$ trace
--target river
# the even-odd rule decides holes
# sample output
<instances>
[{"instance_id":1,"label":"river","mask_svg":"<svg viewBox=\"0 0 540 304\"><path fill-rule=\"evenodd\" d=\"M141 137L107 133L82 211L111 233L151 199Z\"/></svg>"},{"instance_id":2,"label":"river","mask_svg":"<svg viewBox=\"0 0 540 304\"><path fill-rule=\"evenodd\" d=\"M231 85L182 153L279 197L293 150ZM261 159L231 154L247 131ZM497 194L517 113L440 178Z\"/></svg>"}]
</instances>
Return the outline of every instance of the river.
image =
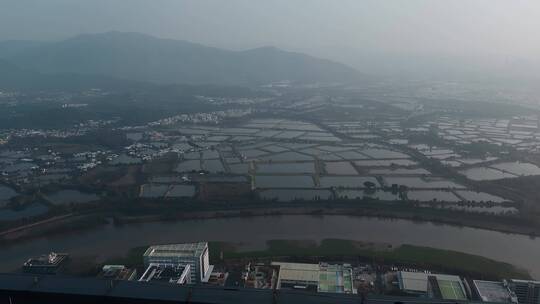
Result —
<instances>
[{"instance_id":1,"label":"river","mask_svg":"<svg viewBox=\"0 0 540 304\"><path fill-rule=\"evenodd\" d=\"M346 216L333 216L286 215L280 216L194 220L175 222L160 222L115 226L111 224L87 231L49 236L16 243L0 249L0 271L10 271L19 267L26 258L53 251L70 253L74 259L78 256L94 256L100 261L106 258L125 254L130 248L152 244L201 241L224 241L242 243L245 249L263 249L267 240L279 239L320 240L328 238L336 238L363 241L388 243L396 245L407 244L459 251L510 263L528 270L535 279L540 279L540 239L534 239L527 236L470 228L431 223L420 223L407 220L386 219Z\"/></svg>"}]
</instances>

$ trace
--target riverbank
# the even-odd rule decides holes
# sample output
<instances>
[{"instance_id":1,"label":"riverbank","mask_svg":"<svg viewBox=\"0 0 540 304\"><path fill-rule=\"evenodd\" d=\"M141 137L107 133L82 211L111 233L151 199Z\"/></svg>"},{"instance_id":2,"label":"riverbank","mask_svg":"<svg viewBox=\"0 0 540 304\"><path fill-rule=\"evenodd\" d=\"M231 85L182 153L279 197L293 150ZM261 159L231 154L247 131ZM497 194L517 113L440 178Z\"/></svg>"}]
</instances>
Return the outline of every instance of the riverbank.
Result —
<instances>
[{"instance_id":1,"label":"riverbank","mask_svg":"<svg viewBox=\"0 0 540 304\"><path fill-rule=\"evenodd\" d=\"M409 205L389 204L383 202L373 203L344 204L320 202L300 202L288 204L267 204L270 206L237 205L229 204L224 207L218 204L207 204L199 210L179 211L168 205L167 212L154 213L150 210L140 210L138 214L127 215L123 214L115 216L115 220L119 223L140 223L158 221L169 221L197 219L231 218L236 217L252 217L278 215L346 215L364 217L362 216L393 219L402 219L423 222L430 222L465 227L477 228L486 230L526 235L533 237L540 234L540 225L519 217L509 217L470 213L466 212L417 207L413 207Z\"/></svg>"},{"instance_id":2,"label":"riverbank","mask_svg":"<svg viewBox=\"0 0 540 304\"><path fill-rule=\"evenodd\" d=\"M266 248L258 250L244 250L237 243L229 242L209 242L210 262L217 265L226 264L240 260L246 262L266 262L275 261L312 262L325 261L333 262L374 263L380 265L394 265L422 269L430 269L438 272L455 274L463 276L493 280L499 280L511 278L524 279L531 279L530 273L507 263L495 261L484 257L450 250L445 250L405 244L395 247L389 244L337 239L325 239L319 242L308 240L270 240L266 242ZM141 246L130 249L125 256L109 259L103 264L120 264L132 267L142 267L142 255L149 246Z\"/></svg>"},{"instance_id":3,"label":"riverbank","mask_svg":"<svg viewBox=\"0 0 540 304\"><path fill-rule=\"evenodd\" d=\"M150 209L135 209L128 213L107 211L91 212L78 216L71 216L67 218L60 217L51 221L44 221L40 224L12 229L13 232L8 231L0 233L0 243L11 243L51 234L68 233L74 230L90 229L105 223L111 218L115 224L149 223L151 222L214 219L225 218L242 218L283 215L344 215L351 216L409 220L417 222L430 222L451 225L461 227L468 227L500 232L525 235L532 237L540 234L540 227L524 219L499 217L444 210L425 208L396 207L390 208L381 203L379 207L373 205L357 207L349 205L334 206L318 203L313 203L308 206L299 202L295 207L285 205L273 208L260 207L254 208L230 205L228 211L221 206L212 211L212 205L208 204L203 208L193 209L189 211L181 211L170 205L154 206Z\"/></svg>"},{"instance_id":4,"label":"riverbank","mask_svg":"<svg viewBox=\"0 0 540 304\"><path fill-rule=\"evenodd\" d=\"M267 248L262 250L248 251L239 250L234 244L221 242L210 243L211 259L218 262L222 256L224 260L231 259L258 259L262 258L279 259L289 259L314 258L333 261L347 261L356 260L372 262L389 265L393 264L422 269L433 269L443 272L453 273L473 277L495 279L513 278L530 279L531 275L527 272L507 263L495 261L487 258L455 251L416 246L406 244L396 247L388 244L359 242L359 241L336 239L325 239L319 242L296 240L272 240L267 242Z\"/></svg>"},{"instance_id":5,"label":"riverbank","mask_svg":"<svg viewBox=\"0 0 540 304\"><path fill-rule=\"evenodd\" d=\"M266 216L224 217L213 219L201 219L172 221L158 221L139 223L116 223L110 220L93 228L74 231L65 231L59 234L46 234L40 237L1 245L0 258L0 271L9 271L18 267L29 257L42 255L51 251L68 252L74 259L91 258L102 261L115 257L126 255L130 248L152 244L164 244L202 241L232 243L236 245L235 250L243 252L255 252L267 249L269 240L310 240L320 242L325 239L345 239L364 243L387 244L394 248L407 244L420 247L427 247L465 253L511 264L529 271L534 278L540 278L540 263L537 258L540 253L540 240L521 235L503 233L479 229L407 220L343 215L275 215ZM376 247L379 251L388 247Z\"/></svg>"}]
</instances>

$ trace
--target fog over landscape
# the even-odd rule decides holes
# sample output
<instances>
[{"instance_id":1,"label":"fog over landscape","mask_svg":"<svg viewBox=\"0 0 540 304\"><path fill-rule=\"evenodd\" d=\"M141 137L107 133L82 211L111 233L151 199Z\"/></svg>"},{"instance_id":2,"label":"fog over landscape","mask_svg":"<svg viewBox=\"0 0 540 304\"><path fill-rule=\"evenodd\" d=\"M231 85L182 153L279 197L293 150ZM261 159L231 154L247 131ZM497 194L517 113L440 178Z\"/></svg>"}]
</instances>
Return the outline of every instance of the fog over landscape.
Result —
<instances>
[{"instance_id":1,"label":"fog over landscape","mask_svg":"<svg viewBox=\"0 0 540 304\"><path fill-rule=\"evenodd\" d=\"M486 79L509 79L513 77L538 80L540 63L540 38L537 31L540 26L540 2L533 0L477 0L435 1L427 0L389 1L367 0L312 1L290 0L265 1L251 0L181 0L145 1L97 0L93 1L75 0L2 0L0 4L0 40L61 40L83 33L99 33L113 30L144 33L159 37L190 41L226 49L242 50L267 46L275 46L286 50L299 51L348 64L365 73L415 78L438 77L455 79L459 77Z\"/></svg>"},{"instance_id":2,"label":"fog over landscape","mask_svg":"<svg viewBox=\"0 0 540 304\"><path fill-rule=\"evenodd\" d=\"M383 304L394 303L421 304L540 304L540 34L540 0L0 0L0 303L73 304L179 303L222 304L253 303Z\"/></svg>"}]
</instances>

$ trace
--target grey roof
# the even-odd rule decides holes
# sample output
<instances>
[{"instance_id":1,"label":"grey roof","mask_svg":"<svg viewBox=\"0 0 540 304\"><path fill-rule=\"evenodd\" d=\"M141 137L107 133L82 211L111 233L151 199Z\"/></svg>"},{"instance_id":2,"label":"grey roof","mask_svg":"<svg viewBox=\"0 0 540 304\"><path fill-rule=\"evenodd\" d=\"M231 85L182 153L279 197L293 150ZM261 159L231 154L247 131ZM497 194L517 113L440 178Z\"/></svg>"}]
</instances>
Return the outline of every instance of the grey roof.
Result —
<instances>
[{"instance_id":1,"label":"grey roof","mask_svg":"<svg viewBox=\"0 0 540 304\"><path fill-rule=\"evenodd\" d=\"M540 281L528 280L515 279L511 279L510 281L516 283L529 284L540 285Z\"/></svg>"},{"instance_id":2,"label":"grey roof","mask_svg":"<svg viewBox=\"0 0 540 304\"><path fill-rule=\"evenodd\" d=\"M512 296L508 288L501 282L490 281L474 280L473 282L479 295L483 301L490 302L497 302L506 303L510 302L511 296Z\"/></svg>"},{"instance_id":3,"label":"grey roof","mask_svg":"<svg viewBox=\"0 0 540 304\"><path fill-rule=\"evenodd\" d=\"M155 245L150 247L145 251L144 256L147 257L196 257L202 255L204 249L208 246L208 242L199 242L197 243L169 244L167 245Z\"/></svg>"},{"instance_id":4,"label":"grey roof","mask_svg":"<svg viewBox=\"0 0 540 304\"><path fill-rule=\"evenodd\" d=\"M280 280L287 281L293 281L314 282L316 285L319 281L319 271L320 267L319 264L290 263L284 262L272 262L272 265L280 266L279 275Z\"/></svg>"},{"instance_id":5,"label":"grey roof","mask_svg":"<svg viewBox=\"0 0 540 304\"><path fill-rule=\"evenodd\" d=\"M461 283L459 276L452 275L438 274L429 274L422 272L410 272L402 271L399 272L400 286L403 290L409 291L420 292L424 293L427 292L428 286L428 276L434 276L438 279L436 280L452 281Z\"/></svg>"}]
</instances>

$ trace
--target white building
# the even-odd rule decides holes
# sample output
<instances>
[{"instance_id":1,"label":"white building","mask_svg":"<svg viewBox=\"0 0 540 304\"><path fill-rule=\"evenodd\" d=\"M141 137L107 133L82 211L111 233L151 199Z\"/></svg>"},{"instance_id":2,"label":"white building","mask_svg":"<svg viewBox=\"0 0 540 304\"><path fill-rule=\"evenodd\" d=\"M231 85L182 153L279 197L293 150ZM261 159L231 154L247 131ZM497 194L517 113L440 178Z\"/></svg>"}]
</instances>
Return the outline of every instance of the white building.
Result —
<instances>
[{"instance_id":1,"label":"white building","mask_svg":"<svg viewBox=\"0 0 540 304\"><path fill-rule=\"evenodd\" d=\"M440 274L429 274L422 272L410 272L400 271L398 274L398 280L401 291L412 294L430 296L428 297L438 298L446 300L467 300L465 288L459 276Z\"/></svg>"},{"instance_id":2,"label":"white building","mask_svg":"<svg viewBox=\"0 0 540 304\"><path fill-rule=\"evenodd\" d=\"M151 263L146 270L139 280L139 281L150 282L159 282L175 284L182 285L191 283L191 273L189 264L184 265L176 264L159 264Z\"/></svg>"},{"instance_id":3,"label":"white building","mask_svg":"<svg viewBox=\"0 0 540 304\"><path fill-rule=\"evenodd\" d=\"M207 282L213 269L213 265L209 265L209 251L207 242L200 242L198 243L172 244L168 245L158 245L149 247L143 255L145 266L149 267L151 263L158 264L189 265L190 267L191 278L190 280L192 283Z\"/></svg>"}]
</instances>

